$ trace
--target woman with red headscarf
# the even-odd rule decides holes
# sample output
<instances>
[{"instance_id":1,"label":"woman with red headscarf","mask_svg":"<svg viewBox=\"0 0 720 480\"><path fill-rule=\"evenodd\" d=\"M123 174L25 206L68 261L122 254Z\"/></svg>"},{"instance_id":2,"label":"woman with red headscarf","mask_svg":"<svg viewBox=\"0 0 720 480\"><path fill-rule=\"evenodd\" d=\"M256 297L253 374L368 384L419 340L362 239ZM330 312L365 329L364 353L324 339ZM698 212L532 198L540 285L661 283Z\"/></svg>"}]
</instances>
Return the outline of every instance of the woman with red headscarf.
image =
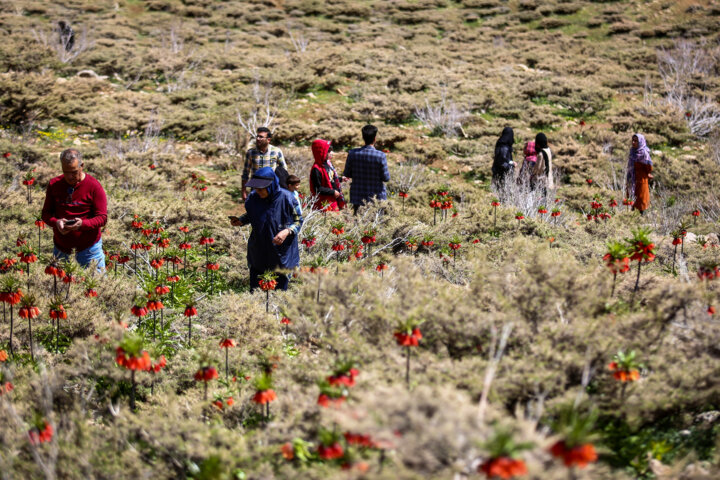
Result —
<instances>
[{"instance_id":1,"label":"woman with red headscarf","mask_svg":"<svg viewBox=\"0 0 720 480\"><path fill-rule=\"evenodd\" d=\"M332 154L332 148L330 142L321 139L317 139L312 142L311 148L315 161L311 169L310 176L310 190L312 195L318 197L312 208L316 210L327 208L332 211L340 210L346 206L340 185L340 180L335 170L330 161Z\"/></svg>"}]
</instances>

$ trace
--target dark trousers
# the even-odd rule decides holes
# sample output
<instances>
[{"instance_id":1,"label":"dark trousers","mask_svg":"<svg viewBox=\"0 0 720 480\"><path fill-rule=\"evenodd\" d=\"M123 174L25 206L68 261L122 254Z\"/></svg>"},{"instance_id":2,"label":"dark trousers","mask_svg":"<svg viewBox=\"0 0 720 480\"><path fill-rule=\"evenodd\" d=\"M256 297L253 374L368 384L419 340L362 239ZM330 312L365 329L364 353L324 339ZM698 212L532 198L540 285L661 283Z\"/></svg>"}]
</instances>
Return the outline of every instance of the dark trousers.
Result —
<instances>
[{"instance_id":1,"label":"dark trousers","mask_svg":"<svg viewBox=\"0 0 720 480\"><path fill-rule=\"evenodd\" d=\"M252 292L259 287L259 278L266 272L249 267L250 271L250 291ZM280 290L287 291L289 283L289 279L287 275L282 274L278 274L276 290Z\"/></svg>"}]
</instances>

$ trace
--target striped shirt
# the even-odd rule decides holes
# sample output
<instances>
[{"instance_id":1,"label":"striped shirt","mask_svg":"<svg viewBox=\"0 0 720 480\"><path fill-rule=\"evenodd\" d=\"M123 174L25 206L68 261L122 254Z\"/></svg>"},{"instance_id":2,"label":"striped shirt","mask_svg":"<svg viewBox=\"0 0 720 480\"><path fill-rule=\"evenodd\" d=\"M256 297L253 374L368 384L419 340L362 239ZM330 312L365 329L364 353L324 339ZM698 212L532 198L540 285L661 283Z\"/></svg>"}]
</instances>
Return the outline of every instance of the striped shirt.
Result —
<instances>
[{"instance_id":1,"label":"striped shirt","mask_svg":"<svg viewBox=\"0 0 720 480\"><path fill-rule=\"evenodd\" d=\"M267 151L264 153L260 152L257 148L252 148L247 151L242 176L242 181L247 182L252 175L259 169L265 167L269 167L274 170L279 164L287 171L287 165L283 153L279 148L269 144Z\"/></svg>"}]
</instances>

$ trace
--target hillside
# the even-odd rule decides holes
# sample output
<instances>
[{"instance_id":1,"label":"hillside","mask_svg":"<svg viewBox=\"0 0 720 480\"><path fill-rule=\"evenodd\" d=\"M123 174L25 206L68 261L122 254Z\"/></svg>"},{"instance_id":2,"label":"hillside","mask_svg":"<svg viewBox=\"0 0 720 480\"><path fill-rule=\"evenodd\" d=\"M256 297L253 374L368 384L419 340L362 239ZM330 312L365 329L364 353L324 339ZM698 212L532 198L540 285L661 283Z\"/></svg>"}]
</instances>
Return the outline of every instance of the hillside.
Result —
<instances>
[{"instance_id":1,"label":"hillside","mask_svg":"<svg viewBox=\"0 0 720 480\"><path fill-rule=\"evenodd\" d=\"M57 2L10 0L0 3L0 169L2 239L0 361L0 470L6 478L193 478L197 479L360 478L711 479L720 476L720 328L717 317L720 233L720 3L716 1L451 0L279 0L263 2L228 0L72 0ZM227 217L245 212L240 192L243 157L257 126L270 125L305 198L300 265L288 291L250 292L246 245L251 227L231 227ZM60 152L72 146L82 153L86 172L99 180L108 196L108 220L102 235L108 270L103 275L52 261L52 233L38 221L49 180L61 174ZM310 143L318 137L332 141L339 172L350 149L362 144L361 128L370 122L379 128L377 148L388 153L388 201L353 212L313 212L309 206ZM514 159L522 163L524 143L545 132L552 152L556 187L546 195L513 182L500 192L490 184L495 142L507 125L515 130ZM633 133L645 134L654 161L649 208L642 216L625 205L625 171ZM613 275L605 255L612 252L630 268ZM71 44L57 32L61 20L75 31ZM31 303L41 311L33 320L19 310ZM163 306L140 316L140 308L159 300ZM61 303L68 318L52 319ZM141 363L146 350L153 368ZM20 289L25 303L10 295Z\"/></svg>"}]
</instances>

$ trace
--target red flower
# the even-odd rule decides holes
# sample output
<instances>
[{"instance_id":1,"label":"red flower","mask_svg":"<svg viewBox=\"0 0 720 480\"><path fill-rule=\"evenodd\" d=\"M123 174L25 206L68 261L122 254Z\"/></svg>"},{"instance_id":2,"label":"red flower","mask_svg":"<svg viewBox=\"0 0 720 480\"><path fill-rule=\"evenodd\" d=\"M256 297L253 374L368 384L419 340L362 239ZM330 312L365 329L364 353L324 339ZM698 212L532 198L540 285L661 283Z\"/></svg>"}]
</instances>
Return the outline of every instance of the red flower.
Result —
<instances>
[{"instance_id":1,"label":"red flower","mask_svg":"<svg viewBox=\"0 0 720 480\"><path fill-rule=\"evenodd\" d=\"M586 181L588 185L592 185L593 181L591 178L587 178Z\"/></svg>"},{"instance_id":2,"label":"red flower","mask_svg":"<svg viewBox=\"0 0 720 480\"><path fill-rule=\"evenodd\" d=\"M218 373L215 367L209 366L205 366L200 369L195 373L194 378L197 381L202 381L207 382L214 379L218 378Z\"/></svg>"},{"instance_id":3,"label":"red flower","mask_svg":"<svg viewBox=\"0 0 720 480\"><path fill-rule=\"evenodd\" d=\"M700 211L698 210L694 210L692 213L693 216L698 217L700 216Z\"/></svg>"},{"instance_id":4,"label":"red flower","mask_svg":"<svg viewBox=\"0 0 720 480\"><path fill-rule=\"evenodd\" d=\"M504 479L509 479L515 476L519 476L527 474L527 468L525 464L522 460L516 460L509 457L499 457L497 458L489 459L478 467L478 473L485 473L490 478L498 477Z\"/></svg>"},{"instance_id":5,"label":"red flower","mask_svg":"<svg viewBox=\"0 0 720 480\"><path fill-rule=\"evenodd\" d=\"M219 268L219 264L217 263L210 262L206 263L206 269L213 271L217 271Z\"/></svg>"},{"instance_id":6,"label":"red flower","mask_svg":"<svg viewBox=\"0 0 720 480\"><path fill-rule=\"evenodd\" d=\"M639 380L640 376L639 371L635 369L627 370L620 370L617 362L612 362L608 365L608 369L613 372L613 377L617 380L624 382L630 382Z\"/></svg>"},{"instance_id":7,"label":"red flower","mask_svg":"<svg viewBox=\"0 0 720 480\"><path fill-rule=\"evenodd\" d=\"M399 191L398 195L402 198L407 198L409 197L408 193L407 193L403 191Z\"/></svg>"},{"instance_id":8,"label":"red flower","mask_svg":"<svg viewBox=\"0 0 720 480\"><path fill-rule=\"evenodd\" d=\"M281 319L281 323L287 325L289 325L291 322L290 318L284 317Z\"/></svg>"},{"instance_id":9,"label":"red flower","mask_svg":"<svg viewBox=\"0 0 720 480\"><path fill-rule=\"evenodd\" d=\"M201 245L212 244L215 242L215 239L211 237L201 237L199 241L200 246Z\"/></svg>"},{"instance_id":10,"label":"red flower","mask_svg":"<svg viewBox=\"0 0 720 480\"><path fill-rule=\"evenodd\" d=\"M714 306L708 306L707 313L710 315L714 315L716 312L716 310Z\"/></svg>"},{"instance_id":11,"label":"red flower","mask_svg":"<svg viewBox=\"0 0 720 480\"><path fill-rule=\"evenodd\" d=\"M461 244L460 243L456 243L450 242L448 245L450 249L455 251L460 249L461 248Z\"/></svg>"},{"instance_id":12,"label":"red flower","mask_svg":"<svg viewBox=\"0 0 720 480\"><path fill-rule=\"evenodd\" d=\"M613 274L622 273L629 271L630 267L629 263L630 259L626 257L618 259L614 259L610 253L607 253L603 258L606 263L606 265Z\"/></svg>"},{"instance_id":13,"label":"red flower","mask_svg":"<svg viewBox=\"0 0 720 480\"><path fill-rule=\"evenodd\" d=\"M415 327L409 335L407 332L395 332L394 336L398 345L406 347L414 347L419 345L419 340L423 339L419 328Z\"/></svg>"},{"instance_id":14,"label":"red flower","mask_svg":"<svg viewBox=\"0 0 720 480\"><path fill-rule=\"evenodd\" d=\"M190 243L184 242L183 242L179 244L179 249L182 250L188 250L192 248Z\"/></svg>"},{"instance_id":15,"label":"red flower","mask_svg":"<svg viewBox=\"0 0 720 480\"><path fill-rule=\"evenodd\" d=\"M491 205L493 206L491 207L496 207L500 206L500 202L498 201L492 201Z\"/></svg>"},{"instance_id":16,"label":"red flower","mask_svg":"<svg viewBox=\"0 0 720 480\"><path fill-rule=\"evenodd\" d=\"M19 317L26 319L32 319L36 318L40 315L40 311L38 307L34 306L24 306L19 309Z\"/></svg>"},{"instance_id":17,"label":"red flower","mask_svg":"<svg viewBox=\"0 0 720 480\"><path fill-rule=\"evenodd\" d=\"M4 350L0 350L0 363L7 361L8 357L8 355L6 351Z\"/></svg>"},{"instance_id":18,"label":"red flower","mask_svg":"<svg viewBox=\"0 0 720 480\"><path fill-rule=\"evenodd\" d=\"M37 227L41 230L45 229L46 227L46 225L44 221L42 220L36 220L34 223L36 227Z\"/></svg>"},{"instance_id":19,"label":"red flower","mask_svg":"<svg viewBox=\"0 0 720 480\"><path fill-rule=\"evenodd\" d=\"M95 290L91 288L85 289L84 296L88 298L93 298L98 296L98 292Z\"/></svg>"},{"instance_id":20,"label":"red flower","mask_svg":"<svg viewBox=\"0 0 720 480\"><path fill-rule=\"evenodd\" d=\"M39 427L34 427L28 431L29 442L33 445L37 445L51 441L53 436L53 428L46 420L41 430Z\"/></svg>"},{"instance_id":21,"label":"red flower","mask_svg":"<svg viewBox=\"0 0 720 480\"><path fill-rule=\"evenodd\" d=\"M579 123L580 126L583 127L586 125L586 122L583 120L582 119Z\"/></svg>"},{"instance_id":22,"label":"red flower","mask_svg":"<svg viewBox=\"0 0 720 480\"><path fill-rule=\"evenodd\" d=\"M7 159L8 158L10 158L11 154L10 152L5 152L4 154L3 152L3 157Z\"/></svg>"},{"instance_id":23,"label":"red flower","mask_svg":"<svg viewBox=\"0 0 720 480\"><path fill-rule=\"evenodd\" d=\"M514 217L518 220L520 220L524 219L524 215L517 215Z\"/></svg>"},{"instance_id":24,"label":"red flower","mask_svg":"<svg viewBox=\"0 0 720 480\"><path fill-rule=\"evenodd\" d=\"M167 276L166 279L169 283L175 283L180 281L180 279L179 275L176 275L172 276Z\"/></svg>"},{"instance_id":25,"label":"red flower","mask_svg":"<svg viewBox=\"0 0 720 480\"><path fill-rule=\"evenodd\" d=\"M31 179L23 180L22 183L23 185L28 186L32 186L35 182L35 178L29 178Z\"/></svg>"},{"instance_id":26,"label":"red flower","mask_svg":"<svg viewBox=\"0 0 720 480\"><path fill-rule=\"evenodd\" d=\"M371 439L370 435L354 434L350 432L346 432L343 434L348 445L354 445L359 447L372 448L376 445Z\"/></svg>"},{"instance_id":27,"label":"red flower","mask_svg":"<svg viewBox=\"0 0 720 480\"><path fill-rule=\"evenodd\" d=\"M188 305L185 309L184 314L185 317L190 317L195 316L197 315L197 311L196 307L192 305Z\"/></svg>"},{"instance_id":28,"label":"red flower","mask_svg":"<svg viewBox=\"0 0 720 480\"><path fill-rule=\"evenodd\" d=\"M318 455L320 459L327 460L332 460L337 459L343 457L344 453L342 446L336 442L329 446L321 445L318 448Z\"/></svg>"},{"instance_id":29,"label":"red flower","mask_svg":"<svg viewBox=\"0 0 720 480\"><path fill-rule=\"evenodd\" d=\"M345 400L345 396L336 397L336 398L331 397L326 394L320 394L318 397L317 404L325 408L331 406L339 407Z\"/></svg>"},{"instance_id":30,"label":"red flower","mask_svg":"<svg viewBox=\"0 0 720 480\"><path fill-rule=\"evenodd\" d=\"M164 263L164 260L161 258L157 259L153 259L150 263L151 265L154 269L158 269L162 267Z\"/></svg>"},{"instance_id":31,"label":"red flower","mask_svg":"<svg viewBox=\"0 0 720 480\"><path fill-rule=\"evenodd\" d=\"M155 287L155 293L159 295L164 295L169 293L171 288L165 285L159 285Z\"/></svg>"},{"instance_id":32,"label":"red flower","mask_svg":"<svg viewBox=\"0 0 720 480\"><path fill-rule=\"evenodd\" d=\"M277 281L275 280L266 281L262 279L261 278L258 282L258 283L260 287L263 291L275 290L275 289L277 285Z\"/></svg>"},{"instance_id":33,"label":"red flower","mask_svg":"<svg viewBox=\"0 0 720 480\"><path fill-rule=\"evenodd\" d=\"M146 316L148 312L146 308L141 306L135 305L131 308L131 313L135 316L139 318Z\"/></svg>"},{"instance_id":34,"label":"red flower","mask_svg":"<svg viewBox=\"0 0 720 480\"><path fill-rule=\"evenodd\" d=\"M277 399L277 396L273 389L269 389L267 390L259 391L253 396L252 401L255 403L262 405L268 403Z\"/></svg>"},{"instance_id":35,"label":"red flower","mask_svg":"<svg viewBox=\"0 0 720 480\"><path fill-rule=\"evenodd\" d=\"M161 369L165 367L167 363L164 355L161 355L157 363L152 364L150 367L150 371L154 373L158 373Z\"/></svg>"},{"instance_id":36,"label":"red flower","mask_svg":"<svg viewBox=\"0 0 720 480\"><path fill-rule=\"evenodd\" d=\"M617 207L618 205L615 199L611 199L610 203L609 204L610 207L613 208Z\"/></svg>"},{"instance_id":37,"label":"red flower","mask_svg":"<svg viewBox=\"0 0 720 480\"><path fill-rule=\"evenodd\" d=\"M232 339L226 338L221 341L219 345L221 348L225 348L236 347L236 341Z\"/></svg>"},{"instance_id":38,"label":"red flower","mask_svg":"<svg viewBox=\"0 0 720 480\"><path fill-rule=\"evenodd\" d=\"M147 351L141 351L139 357L127 354L122 347L117 347L116 352L116 363L120 366L130 370L143 371L148 371L151 367L151 362L149 354Z\"/></svg>"},{"instance_id":39,"label":"red flower","mask_svg":"<svg viewBox=\"0 0 720 480\"><path fill-rule=\"evenodd\" d=\"M538 213L541 214L546 214L548 213L547 209L541 208L542 209L538 209Z\"/></svg>"},{"instance_id":40,"label":"red flower","mask_svg":"<svg viewBox=\"0 0 720 480\"><path fill-rule=\"evenodd\" d=\"M283 444L281 448L281 452L283 457L287 460L293 460L295 455L294 454L294 448L291 443L287 442L287 443Z\"/></svg>"},{"instance_id":41,"label":"red flower","mask_svg":"<svg viewBox=\"0 0 720 480\"><path fill-rule=\"evenodd\" d=\"M558 441L550 448L550 452L554 457L563 459L563 463L568 467L576 466L580 468L585 468L588 464L596 461L598 457L593 445L589 443L580 445L570 448L567 447L564 441Z\"/></svg>"}]
</instances>

